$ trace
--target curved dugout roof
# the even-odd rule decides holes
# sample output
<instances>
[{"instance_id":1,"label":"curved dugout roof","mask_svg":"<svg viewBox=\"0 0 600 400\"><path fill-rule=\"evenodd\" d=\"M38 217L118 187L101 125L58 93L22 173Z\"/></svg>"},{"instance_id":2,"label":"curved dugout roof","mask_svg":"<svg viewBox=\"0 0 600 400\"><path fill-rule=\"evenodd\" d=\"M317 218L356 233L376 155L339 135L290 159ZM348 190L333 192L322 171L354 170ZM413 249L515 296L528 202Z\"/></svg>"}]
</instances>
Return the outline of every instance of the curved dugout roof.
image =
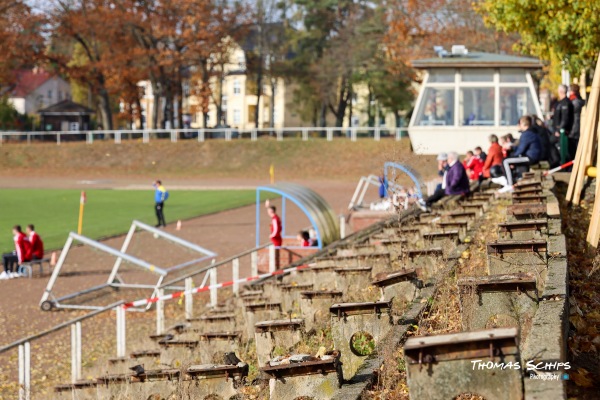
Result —
<instances>
[{"instance_id":1,"label":"curved dugout roof","mask_svg":"<svg viewBox=\"0 0 600 400\"><path fill-rule=\"evenodd\" d=\"M319 240L319 247L325 246L339 239L339 222L337 217L330 205L318 194L309 188L297 184L287 183L281 183L273 185L258 187L257 192L263 191L277 194L297 205L308 218L316 232ZM257 207L261 206L257 203ZM258 200L261 197L257 196Z\"/></svg>"}]
</instances>

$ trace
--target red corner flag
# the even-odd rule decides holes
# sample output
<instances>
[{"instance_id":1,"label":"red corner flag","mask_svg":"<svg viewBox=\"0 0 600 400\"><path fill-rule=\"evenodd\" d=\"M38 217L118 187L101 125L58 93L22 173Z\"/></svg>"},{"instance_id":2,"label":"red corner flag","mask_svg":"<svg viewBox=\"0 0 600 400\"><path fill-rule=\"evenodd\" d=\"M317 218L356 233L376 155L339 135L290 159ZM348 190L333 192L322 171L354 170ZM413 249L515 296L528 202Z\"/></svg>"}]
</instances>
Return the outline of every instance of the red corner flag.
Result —
<instances>
[{"instance_id":1,"label":"red corner flag","mask_svg":"<svg viewBox=\"0 0 600 400\"><path fill-rule=\"evenodd\" d=\"M80 204L83 205L86 203L86 195L85 191L82 191L81 194L80 200Z\"/></svg>"}]
</instances>

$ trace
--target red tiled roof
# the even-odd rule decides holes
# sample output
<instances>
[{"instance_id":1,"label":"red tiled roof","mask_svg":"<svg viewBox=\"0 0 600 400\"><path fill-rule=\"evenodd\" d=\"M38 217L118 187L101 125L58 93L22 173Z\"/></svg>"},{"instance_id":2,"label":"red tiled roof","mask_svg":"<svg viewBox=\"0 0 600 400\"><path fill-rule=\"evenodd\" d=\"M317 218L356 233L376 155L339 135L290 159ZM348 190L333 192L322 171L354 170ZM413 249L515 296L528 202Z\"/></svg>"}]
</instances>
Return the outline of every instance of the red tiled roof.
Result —
<instances>
[{"instance_id":1,"label":"red tiled roof","mask_svg":"<svg viewBox=\"0 0 600 400\"><path fill-rule=\"evenodd\" d=\"M16 73L16 83L12 91L12 97L24 97L39 87L48 80L54 76L53 74L41 68L35 68L37 69L25 70L21 70Z\"/></svg>"}]
</instances>

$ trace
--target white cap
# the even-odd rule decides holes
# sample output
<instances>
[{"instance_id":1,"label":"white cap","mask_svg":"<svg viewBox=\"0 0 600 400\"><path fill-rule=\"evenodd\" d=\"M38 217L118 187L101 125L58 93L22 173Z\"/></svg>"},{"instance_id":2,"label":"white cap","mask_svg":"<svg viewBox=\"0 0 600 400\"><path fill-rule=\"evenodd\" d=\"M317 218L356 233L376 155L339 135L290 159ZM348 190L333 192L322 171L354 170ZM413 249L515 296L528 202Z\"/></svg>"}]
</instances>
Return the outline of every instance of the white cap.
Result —
<instances>
[{"instance_id":1,"label":"white cap","mask_svg":"<svg viewBox=\"0 0 600 400\"><path fill-rule=\"evenodd\" d=\"M437 161L447 161L448 157L447 153L439 153L437 157Z\"/></svg>"}]
</instances>

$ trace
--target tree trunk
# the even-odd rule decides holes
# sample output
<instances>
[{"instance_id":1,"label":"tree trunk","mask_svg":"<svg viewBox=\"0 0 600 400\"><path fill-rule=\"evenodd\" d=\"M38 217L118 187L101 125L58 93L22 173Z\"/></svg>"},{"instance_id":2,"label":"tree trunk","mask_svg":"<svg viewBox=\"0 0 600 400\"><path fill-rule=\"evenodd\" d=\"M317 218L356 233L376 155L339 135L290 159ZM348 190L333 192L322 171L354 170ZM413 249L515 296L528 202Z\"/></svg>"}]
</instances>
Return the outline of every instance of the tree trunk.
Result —
<instances>
[{"instance_id":1,"label":"tree trunk","mask_svg":"<svg viewBox=\"0 0 600 400\"><path fill-rule=\"evenodd\" d=\"M151 84L153 92L153 101L152 118L152 122L151 129L157 129L158 127L159 116L160 108L160 96L159 85L155 80L151 80Z\"/></svg>"},{"instance_id":2,"label":"tree trunk","mask_svg":"<svg viewBox=\"0 0 600 400\"><path fill-rule=\"evenodd\" d=\"M320 113L320 127L325 127L327 126L326 122L327 106L325 103L322 103Z\"/></svg>"},{"instance_id":3,"label":"tree trunk","mask_svg":"<svg viewBox=\"0 0 600 400\"><path fill-rule=\"evenodd\" d=\"M113 130L112 117L112 113L110 107L110 101L108 93L105 88L101 88L98 97L99 107L101 114L103 129L108 130Z\"/></svg>"},{"instance_id":4,"label":"tree trunk","mask_svg":"<svg viewBox=\"0 0 600 400\"><path fill-rule=\"evenodd\" d=\"M139 128L137 129L144 129L146 124L143 118L142 112L141 101L139 95L135 95L135 106L137 111L137 115L139 120Z\"/></svg>"},{"instance_id":5,"label":"tree trunk","mask_svg":"<svg viewBox=\"0 0 600 400\"><path fill-rule=\"evenodd\" d=\"M259 128L260 104L260 102L262 95L263 68L262 64L263 64L262 54L258 61L259 64L257 72L256 83L256 91L257 103L254 112L255 128Z\"/></svg>"},{"instance_id":6,"label":"tree trunk","mask_svg":"<svg viewBox=\"0 0 600 400\"><path fill-rule=\"evenodd\" d=\"M275 126L275 103L277 86L276 79L272 78L271 79L271 91L270 112L270 125L269 123L270 128L274 128Z\"/></svg>"},{"instance_id":7,"label":"tree trunk","mask_svg":"<svg viewBox=\"0 0 600 400\"><path fill-rule=\"evenodd\" d=\"M402 125L400 123L401 121L401 117L399 111L400 110L394 110L393 112L395 120L395 127L398 128Z\"/></svg>"}]
</instances>

